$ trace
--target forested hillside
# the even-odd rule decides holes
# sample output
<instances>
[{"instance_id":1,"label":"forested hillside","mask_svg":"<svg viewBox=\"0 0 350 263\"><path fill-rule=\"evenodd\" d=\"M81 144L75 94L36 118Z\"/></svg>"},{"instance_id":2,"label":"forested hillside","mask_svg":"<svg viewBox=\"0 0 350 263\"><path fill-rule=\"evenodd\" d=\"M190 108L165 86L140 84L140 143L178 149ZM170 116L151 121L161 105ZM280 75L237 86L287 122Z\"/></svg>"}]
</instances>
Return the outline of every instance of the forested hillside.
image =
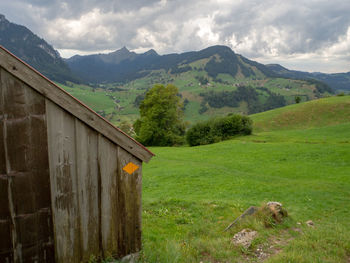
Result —
<instances>
[{"instance_id":1,"label":"forested hillside","mask_svg":"<svg viewBox=\"0 0 350 263\"><path fill-rule=\"evenodd\" d=\"M36 69L44 75L52 80L64 83L67 81L79 82L79 79L73 75L70 69L60 56L56 50L43 39L34 34L26 27L9 22L5 17L6 16L0 14L0 44L21 59Z\"/></svg>"}]
</instances>

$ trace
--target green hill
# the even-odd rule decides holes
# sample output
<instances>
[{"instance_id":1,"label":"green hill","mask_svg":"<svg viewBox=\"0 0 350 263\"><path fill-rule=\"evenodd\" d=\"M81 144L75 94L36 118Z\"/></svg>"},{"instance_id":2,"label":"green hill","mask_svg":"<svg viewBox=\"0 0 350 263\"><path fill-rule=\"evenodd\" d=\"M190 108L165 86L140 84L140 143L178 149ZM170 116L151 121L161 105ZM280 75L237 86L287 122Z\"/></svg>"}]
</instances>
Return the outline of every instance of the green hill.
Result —
<instances>
[{"instance_id":1,"label":"green hill","mask_svg":"<svg viewBox=\"0 0 350 263\"><path fill-rule=\"evenodd\" d=\"M94 87L94 92L89 100L97 100L99 96L94 96L100 93L113 99L115 106L113 111L109 106L103 109L107 118L114 123L118 124L122 121L133 122L138 116L138 106L144 95L155 84L173 84L179 88L179 95L183 98L185 114L185 120L191 123L201 120L205 120L211 117L231 113L251 114L264 111L294 103L296 96L302 97L302 101L312 100L330 94L334 91L324 83L314 80L300 80L281 77L264 65L248 59L236 53L226 46L213 46L202 50L177 54L159 55L153 50L139 55L124 48L108 54L98 54L86 56L75 56L66 60L73 72L92 87ZM86 89L73 91L72 89L66 89L75 93L78 98L84 101L88 95ZM80 98L80 93L86 94Z\"/></svg>"},{"instance_id":2,"label":"green hill","mask_svg":"<svg viewBox=\"0 0 350 263\"><path fill-rule=\"evenodd\" d=\"M350 212L348 208L350 201L350 143L349 96L328 98L286 107L259 114L253 115L256 129L253 135L236 138L232 140L199 147L175 147L151 148L156 156L150 163L144 166L143 187L143 243L142 262L262 262L329 262L348 262L350 253ZM269 201L280 201L288 211L289 217L283 224L267 228L258 220L249 220L232 228L227 232L222 231L249 206L262 204ZM233 235L244 228L248 228L258 231L258 238L254 240L251 247L247 249L235 247L231 242ZM271 120L283 119L283 122L271 126ZM306 220L314 221L314 227L307 227Z\"/></svg>"},{"instance_id":3,"label":"green hill","mask_svg":"<svg viewBox=\"0 0 350 263\"><path fill-rule=\"evenodd\" d=\"M205 120L218 115L226 115L230 113L250 114L275 108L294 103L295 96L301 96L303 101L316 99L329 93L323 90L319 84L298 80L278 78L261 78L261 79L234 77L228 74L218 74L215 80L208 75L201 67L205 67L205 61L196 61L192 66L198 69L173 75L167 73L163 70L155 71L146 76L124 84L99 84L92 87L81 85L70 84L70 86L60 85L65 89L97 111L103 111L106 117L115 124L126 121L131 123L138 118L138 104L147 90L157 83L171 83L178 87L180 95L183 99L184 105L185 120L191 123L201 120ZM107 101L104 107L96 107L96 105L101 105Z\"/></svg>"},{"instance_id":4,"label":"green hill","mask_svg":"<svg viewBox=\"0 0 350 263\"><path fill-rule=\"evenodd\" d=\"M256 114L251 116L254 122L254 130L257 131L287 130L294 129L302 129L328 126L350 122L350 96L336 96L334 97L330 97L292 105L277 109Z\"/></svg>"}]
</instances>

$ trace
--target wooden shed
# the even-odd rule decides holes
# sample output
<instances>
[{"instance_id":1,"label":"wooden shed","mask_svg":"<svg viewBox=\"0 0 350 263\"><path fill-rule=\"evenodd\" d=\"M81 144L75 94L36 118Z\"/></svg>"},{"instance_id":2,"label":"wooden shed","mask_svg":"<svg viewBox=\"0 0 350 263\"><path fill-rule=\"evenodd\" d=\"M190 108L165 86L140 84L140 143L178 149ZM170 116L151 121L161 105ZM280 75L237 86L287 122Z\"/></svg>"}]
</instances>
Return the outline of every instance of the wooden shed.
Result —
<instances>
[{"instance_id":1,"label":"wooden shed","mask_svg":"<svg viewBox=\"0 0 350 263\"><path fill-rule=\"evenodd\" d=\"M150 151L114 126L29 66L0 46L0 262L85 262L92 256L102 257L113 256L118 258L141 251L141 191L142 161L148 162L153 155Z\"/></svg>"}]
</instances>

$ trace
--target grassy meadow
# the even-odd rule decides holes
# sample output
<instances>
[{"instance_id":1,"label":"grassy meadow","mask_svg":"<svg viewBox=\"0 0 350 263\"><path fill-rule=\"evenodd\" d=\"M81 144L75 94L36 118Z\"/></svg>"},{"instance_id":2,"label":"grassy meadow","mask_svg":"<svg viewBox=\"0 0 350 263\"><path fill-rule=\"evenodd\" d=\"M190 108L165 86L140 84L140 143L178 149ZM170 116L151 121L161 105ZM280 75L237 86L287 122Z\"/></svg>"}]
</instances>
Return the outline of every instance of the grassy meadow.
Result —
<instances>
[{"instance_id":1,"label":"grassy meadow","mask_svg":"<svg viewBox=\"0 0 350 263\"><path fill-rule=\"evenodd\" d=\"M210 145L195 147L177 147L149 148L157 155L143 169L143 250L141 256L141 262L311 262L349 262L350 256L350 96L345 96L317 100L258 114L251 116L255 123L254 135L235 138L231 140ZM282 224L267 228L259 220L251 218L225 232L224 229L247 208L253 205L258 206L269 201L279 201L287 209L289 216ZM236 247L230 242L234 234L247 227L258 231L258 236L249 249ZM311 219L316 226L308 227L305 222Z\"/></svg>"}]
</instances>

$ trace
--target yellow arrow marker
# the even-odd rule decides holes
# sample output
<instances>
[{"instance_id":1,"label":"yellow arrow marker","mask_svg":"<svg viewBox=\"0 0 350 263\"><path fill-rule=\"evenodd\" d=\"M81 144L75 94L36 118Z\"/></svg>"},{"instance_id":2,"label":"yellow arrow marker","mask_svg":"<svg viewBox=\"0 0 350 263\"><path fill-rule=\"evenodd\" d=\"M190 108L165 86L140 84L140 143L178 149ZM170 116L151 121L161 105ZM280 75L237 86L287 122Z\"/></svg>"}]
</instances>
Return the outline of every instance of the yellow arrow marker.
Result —
<instances>
[{"instance_id":1,"label":"yellow arrow marker","mask_svg":"<svg viewBox=\"0 0 350 263\"><path fill-rule=\"evenodd\" d=\"M139 167L139 166L131 162L128 163L128 164L123 167L123 170L129 174L131 175L133 173L140 168Z\"/></svg>"}]
</instances>

